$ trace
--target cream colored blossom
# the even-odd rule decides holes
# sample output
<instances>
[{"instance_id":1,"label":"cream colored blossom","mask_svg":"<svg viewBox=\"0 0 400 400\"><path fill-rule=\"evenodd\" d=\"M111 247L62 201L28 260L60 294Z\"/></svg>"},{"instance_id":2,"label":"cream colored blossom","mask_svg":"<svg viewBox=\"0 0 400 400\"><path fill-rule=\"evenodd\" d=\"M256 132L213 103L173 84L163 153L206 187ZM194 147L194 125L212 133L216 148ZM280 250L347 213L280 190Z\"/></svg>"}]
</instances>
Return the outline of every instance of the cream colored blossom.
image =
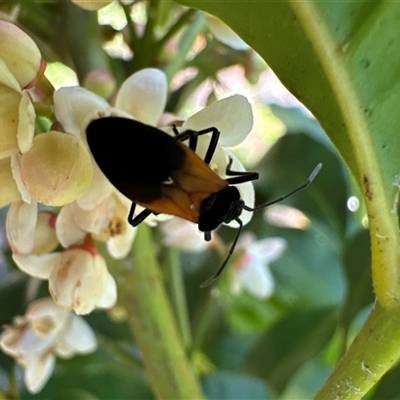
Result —
<instances>
[{"instance_id":1,"label":"cream colored blossom","mask_svg":"<svg viewBox=\"0 0 400 400\"><path fill-rule=\"evenodd\" d=\"M76 354L87 354L96 350L97 344L96 339L89 325L81 318L56 306L51 299L45 298L31 303L24 317L15 317L12 325L7 326L0 336L0 347L7 354L15 358L18 363L24 368L24 379L27 389L32 393L38 393L43 387L51 376L55 363L55 357L70 358Z\"/></svg>"},{"instance_id":2,"label":"cream colored blossom","mask_svg":"<svg viewBox=\"0 0 400 400\"><path fill-rule=\"evenodd\" d=\"M34 138L32 148L21 157L21 176L25 186L28 190L34 200L43 204L53 206L60 206L72 202L85 192L92 180L93 170L90 156L82 141L73 135L55 131L52 131L39 135Z\"/></svg>"},{"instance_id":3,"label":"cream colored blossom","mask_svg":"<svg viewBox=\"0 0 400 400\"><path fill-rule=\"evenodd\" d=\"M27 89L34 84L40 75L44 72L45 64L41 57L40 51L32 39L19 28L13 24L4 20L0 20L0 124L2 128L2 133L0 137L0 158L5 158L20 151L25 152L31 148L34 131L35 113L33 105Z\"/></svg>"},{"instance_id":4,"label":"cream colored blossom","mask_svg":"<svg viewBox=\"0 0 400 400\"><path fill-rule=\"evenodd\" d=\"M34 277L41 279L47 279L49 282L49 290L55 303L60 307L67 310L74 310L77 314L82 315L90 313L96 308L110 308L115 305L117 296L115 281L108 271L104 257L98 251L94 244L88 242L60 252L47 253L38 255L32 254L13 254L13 258L19 268L26 273Z\"/></svg>"},{"instance_id":5,"label":"cream colored blossom","mask_svg":"<svg viewBox=\"0 0 400 400\"><path fill-rule=\"evenodd\" d=\"M78 201L74 202L63 207L56 221L56 230L60 243L66 248L82 240L87 234L91 234L92 238L107 243L108 250L113 257L118 259L123 258L129 253L136 231L127 221L127 216L129 213L131 202L114 190L99 203L94 203L93 207L83 208Z\"/></svg>"}]
</instances>

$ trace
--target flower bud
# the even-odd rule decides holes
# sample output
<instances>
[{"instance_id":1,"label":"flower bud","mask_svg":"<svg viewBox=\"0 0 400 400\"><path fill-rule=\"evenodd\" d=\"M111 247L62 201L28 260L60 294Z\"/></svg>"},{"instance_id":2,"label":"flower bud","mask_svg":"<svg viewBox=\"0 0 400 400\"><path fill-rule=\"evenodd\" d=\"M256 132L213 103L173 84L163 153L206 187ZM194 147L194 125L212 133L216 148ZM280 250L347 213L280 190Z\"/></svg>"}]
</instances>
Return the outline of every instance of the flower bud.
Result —
<instances>
[{"instance_id":1,"label":"flower bud","mask_svg":"<svg viewBox=\"0 0 400 400\"><path fill-rule=\"evenodd\" d=\"M73 135L54 131L39 135L34 138L31 150L22 156L21 165L22 180L35 200L46 205L55 206L61 206L77 199L89 186L91 182L93 170L91 158L85 146L78 138Z\"/></svg>"},{"instance_id":2,"label":"flower bud","mask_svg":"<svg viewBox=\"0 0 400 400\"><path fill-rule=\"evenodd\" d=\"M36 44L28 35L15 25L7 21L0 20L0 57L14 76L22 88L26 87L34 81L39 73L43 70L42 58L39 50Z\"/></svg>"}]
</instances>

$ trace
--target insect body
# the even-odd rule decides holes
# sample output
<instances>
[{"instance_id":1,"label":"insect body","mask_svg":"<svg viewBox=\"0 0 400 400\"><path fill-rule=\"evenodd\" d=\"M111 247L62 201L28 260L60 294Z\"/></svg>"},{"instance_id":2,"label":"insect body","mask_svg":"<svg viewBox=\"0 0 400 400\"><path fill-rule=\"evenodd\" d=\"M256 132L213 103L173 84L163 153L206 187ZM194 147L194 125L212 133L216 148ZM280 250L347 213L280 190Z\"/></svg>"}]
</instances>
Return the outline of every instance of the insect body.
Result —
<instances>
[{"instance_id":1,"label":"insect body","mask_svg":"<svg viewBox=\"0 0 400 400\"><path fill-rule=\"evenodd\" d=\"M234 220L239 224L238 232L226 259L215 275L205 282L202 287L208 285L220 275L235 247L242 228L241 214L243 210L254 211L278 202L309 185L321 167L320 163L304 184L287 195L260 207L252 208L245 205L237 188L231 185L258 179L259 174L255 172L240 172L231 170L232 159L225 170L228 178L223 179L210 169L209 164L215 151L220 133L216 128L210 128L200 131L187 130L180 133L174 128L175 138L156 128L131 119L116 117L104 117L90 122L86 130L88 144L95 160L106 177L118 190L133 202L128 218L129 222L135 227L151 214L167 213L197 223L200 231L204 232L205 240L211 240L211 231L223 223L228 223ZM211 134L210 144L203 160L195 153L198 137L205 134ZM134 217L136 204L146 209ZM184 140L189 140L189 147L183 144Z\"/></svg>"}]
</instances>

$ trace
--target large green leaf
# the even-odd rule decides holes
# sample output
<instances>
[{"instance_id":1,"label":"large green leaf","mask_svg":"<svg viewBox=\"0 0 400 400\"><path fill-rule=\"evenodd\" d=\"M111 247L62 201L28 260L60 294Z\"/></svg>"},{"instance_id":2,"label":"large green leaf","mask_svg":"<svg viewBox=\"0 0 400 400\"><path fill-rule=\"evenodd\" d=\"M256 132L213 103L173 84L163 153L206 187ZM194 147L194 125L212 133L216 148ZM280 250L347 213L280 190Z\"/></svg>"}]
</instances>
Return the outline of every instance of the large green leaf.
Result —
<instances>
[{"instance_id":1,"label":"large green leaf","mask_svg":"<svg viewBox=\"0 0 400 400\"><path fill-rule=\"evenodd\" d=\"M400 326L400 241L396 209L400 167L400 135L396 132L400 123L399 103L400 37L398 33L400 10L400 2L378 1L286 1L274 2L253 0L243 1L196 1L184 0L180 3L209 12L221 18L229 25L264 58L288 89L312 111L339 151L353 174L364 196L369 219L372 256L372 273L375 293L378 301L369 319L318 398L360 398L400 356L400 343L397 336Z\"/></svg>"},{"instance_id":2,"label":"large green leaf","mask_svg":"<svg viewBox=\"0 0 400 400\"><path fill-rule=\"evenodd\" d=\"M248 369L254 374L267 380L270 386L281 393L289 379L298 368L324 348L332 336L335 330L336 318L336 312L332 309L325 309L302 310L292 310L285 316L263 336L254 348L248 358Z\"/></svg>"}]
</instances>

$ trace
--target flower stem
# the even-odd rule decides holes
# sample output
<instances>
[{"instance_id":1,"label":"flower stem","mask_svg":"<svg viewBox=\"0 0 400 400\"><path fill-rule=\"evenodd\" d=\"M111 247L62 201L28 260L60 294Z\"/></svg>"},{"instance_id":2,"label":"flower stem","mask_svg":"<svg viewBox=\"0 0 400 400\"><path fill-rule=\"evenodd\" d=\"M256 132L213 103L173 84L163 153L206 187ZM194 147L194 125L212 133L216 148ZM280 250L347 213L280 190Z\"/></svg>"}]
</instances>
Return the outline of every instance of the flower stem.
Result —
<instances>
[{"instance_id":1,"label":"flower stem","mask_svg":"<svg viewBox=\"0 0 400 400\"><path fill-rule=\"evenodd\" d=\"M109 65L107 56L105 52L102 48L102 40L100 28L97 22L97 14L89 11L84 10L70 2L63 2L65 9L65 28L64 30L66 34L65 38L68 45L71 56L75 65L75 69L81 82L91 70L109 70Z\"/></svg>"},{"instance_id":2,"label":"flower stem","mask_svg":"<svg viewBox=\"0 0 400 400\"><path fill-rule=\"evenodd\" d=\"M171 248L166 248L166 263L170 274L169 274L171 285L170 297L178 322L183 341L186 349L191 346L191 336L189 319L184 284L181 266L179 260L179 253L177 249Z\"/></svg>"},{"instance_id":3,"label":"flower stem","mask_svg":"<svg viewBox=\"0 0 400 400\"><path fill-rule=\"evenodd\" d=\"M158 42L157 45L157 49L162 49L168 41L169 40L185 26L185 25L190 23L192 18L197 12L198 11L193 9L189 9L182 14L181 14L177 20L172 26Z\"/></svg>"},{"instance_id":4,"label":"flower stem","mask_svg":"<svg viewBox=\"0 0 400 400\"><path fill-rule=\"evenodd\" d=\"M167 75L168 81L171 81L176 72L180 70L184 65L186 61L187 55L192 46L193 43L198 34L203 31L206 25L206 21L204 16L198 13L193 22L188 27L179 44L179 50L174 58L164 71Z\"/></svg>"},{"instance_id":5,"label":"flower stem","mask_svg":"<svg viewBox=\"0 0 400 400\"><path fill-rule=\"evenodd\" d=\"M141 350L143 358L153 390L158 398L191 399L199 399L204 398L202 394L192 368L184 351L184 347L161 278L153 248L150 228L144 224L139 227L132 251L133 263L134 267L124 269L124 279L119 282L120 301L128 313L128 320L134 335Z\"/></svg>"}]
</instances>

